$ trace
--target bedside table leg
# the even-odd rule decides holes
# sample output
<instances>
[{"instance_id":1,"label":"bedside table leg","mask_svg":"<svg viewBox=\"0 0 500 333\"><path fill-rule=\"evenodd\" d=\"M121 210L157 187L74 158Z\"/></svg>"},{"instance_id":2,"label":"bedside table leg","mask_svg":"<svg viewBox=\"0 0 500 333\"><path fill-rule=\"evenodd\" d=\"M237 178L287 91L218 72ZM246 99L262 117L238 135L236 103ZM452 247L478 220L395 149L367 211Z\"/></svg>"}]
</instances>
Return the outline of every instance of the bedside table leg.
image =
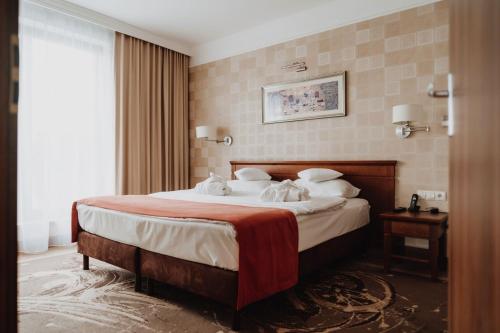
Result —
<instances>
[{"instance_id":1,"label":"bedside table leg","mask_svg":"<svg viewBox=\"0 0 500 333\"><path fill-rule=\"evenodd\" d=\"M83 255L83 270L89 270L89 256L85 255Z\"/></svg>"},{"instance_id":2,"label":"bedside table leg","mask_svg":"<svg viewBox=\"0 0 500 333\"><path fill-rule=\"evenodd\" d=\"M390 267L392 248L392 235L389 233L384 233L384 270L386 273L390 272Z\"/></svg>"},{"instance_id":3,"label":"bedside table leg","mask_svg":"<svg viewBox=\"0 0 500 333\"><path fill-rule=\"evenodd\" d=\"M439 248L439 240L437 239L430 239L429 242L430 257L431 271L431 278L437 280L439 271L438 268Z\"/></svg>"},{"instance_id":4,"label":"bedside table leg","mask_svg":"<svg viewBox=\"0 0 500 333\"><path fill-rule=\"evenodd\" d=\"M440 269L442 270L446 270L447 268L447 247L446 230L439 240L439 249L438 264Z\"/></svg>"}]
</instances>

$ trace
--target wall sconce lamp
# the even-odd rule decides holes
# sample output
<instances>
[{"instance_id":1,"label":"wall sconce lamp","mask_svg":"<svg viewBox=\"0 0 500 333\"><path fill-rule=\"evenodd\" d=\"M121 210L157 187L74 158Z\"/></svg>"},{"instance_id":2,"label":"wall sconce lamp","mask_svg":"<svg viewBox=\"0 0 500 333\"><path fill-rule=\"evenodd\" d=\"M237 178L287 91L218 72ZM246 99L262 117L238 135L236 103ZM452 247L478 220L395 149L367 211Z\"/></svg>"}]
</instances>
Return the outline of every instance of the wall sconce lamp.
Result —
<instances>
[{"instance_id":1,"label":"wall sconce lamp","mask_svg":"<svg viewBox=\"0 0 500 333\"><path fill-rule=\"evenodd\" d=\"M222 143L227 146L229 146L233 143L233 138L230 136L225 136L222 140L218 140L216 134L217 129L215 127L209 126L197 126L196 129L196 138L200 139L204 139L205 141L209 141L218 143Z\"/></svg>"},{"instance_id":2,"label":"wall sconce lamp","mask_svg":"<svg viewBox=\"0 0 500 333\"><path fill-rule=\"evenodd\" d=\"M409 104L402 105L397 105L393 107L392 124L401 125L396 128L396 134L400 139L407 138L412 132L423 131L428 132L431 130L429 125L417 127L410 126L410 122L417 121L421 119L422 109L421 105Z\"/></svg>"}]
</instances>

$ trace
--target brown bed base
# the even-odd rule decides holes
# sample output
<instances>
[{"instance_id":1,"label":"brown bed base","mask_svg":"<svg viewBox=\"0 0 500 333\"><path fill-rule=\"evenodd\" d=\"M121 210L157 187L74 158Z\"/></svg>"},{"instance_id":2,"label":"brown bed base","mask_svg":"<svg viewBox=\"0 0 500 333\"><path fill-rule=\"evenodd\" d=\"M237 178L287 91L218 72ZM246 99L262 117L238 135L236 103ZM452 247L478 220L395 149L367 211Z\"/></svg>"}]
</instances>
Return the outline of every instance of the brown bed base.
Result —
<instances>
[{"instance_id":1,"label":"brown bed base","mask_svg":"<svg viewBox=\"0 0 500 333\"><path fill-rule=\"evenodd\" d=\"M396 161L283 161L262 162L246 161L239 162L231 161L233 172L244 167L256 167L266 170L275 180L296 179L298 171L314 167L330 168L344 173L343 177L362 190L360 197L367 199L371 207L371 224L322 243L314 247L299 253L299 271L301 277L328 265L334 261L364 250L368 241L380 229L377 217L379 212L394 208L395 188L395 169ZM78 252L83 254L83 269L89 269L89 256L135 273L136 277L135 290L142 291L142 278L168 284L222 303L236 309L238 272L167 256L104 238L84 231L80 229L78 233ZM240 325L240 311L233 310L232 330L238 330Z\"/></svg>"}]
</instances>

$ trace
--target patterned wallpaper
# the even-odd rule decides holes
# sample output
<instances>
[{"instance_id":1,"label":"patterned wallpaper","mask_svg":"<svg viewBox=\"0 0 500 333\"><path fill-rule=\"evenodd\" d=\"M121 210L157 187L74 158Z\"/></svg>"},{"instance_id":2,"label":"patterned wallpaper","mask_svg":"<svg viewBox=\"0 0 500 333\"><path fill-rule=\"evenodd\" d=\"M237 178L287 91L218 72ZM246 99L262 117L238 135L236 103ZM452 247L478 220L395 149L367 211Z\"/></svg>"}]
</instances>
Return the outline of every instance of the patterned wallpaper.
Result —
<instances>
[{"instance_id":1,"label":"patterned wallpaper","mask_svg":"<svg viewBox=\"0 0 500 333\"><path fill-rule=\"evenodd\" d=\"M447 112L446 99L433 99L426 96L426 87L432 81L437 88L445 88L448 69L448 5L445 0L435 3L339 28L214 62L190 68L190 134L191 186L205 178L210 171L230 178L229 159L296 160L339 160L394 159L399 161L397 172L397 204L407 206L411 195L416 189L448 191L448 139L445 128L441 127L441 119ZM261 87L268 84L307 79L343 71L347 71L347 117L342 117L261 125ZM395 127L391 122L393 104L421 103L427 120L420 122L431 125L431 133L418 132L403 141L394 135ZM231 147L195 139L194 130L197 125L217 125L219 137L229 134L235 139ZM306 59L308 71L300 73L282 71L280 67L299 58ZM447 202L428 202L428 204L447 209Z\"/></svg>"}]
</instances>

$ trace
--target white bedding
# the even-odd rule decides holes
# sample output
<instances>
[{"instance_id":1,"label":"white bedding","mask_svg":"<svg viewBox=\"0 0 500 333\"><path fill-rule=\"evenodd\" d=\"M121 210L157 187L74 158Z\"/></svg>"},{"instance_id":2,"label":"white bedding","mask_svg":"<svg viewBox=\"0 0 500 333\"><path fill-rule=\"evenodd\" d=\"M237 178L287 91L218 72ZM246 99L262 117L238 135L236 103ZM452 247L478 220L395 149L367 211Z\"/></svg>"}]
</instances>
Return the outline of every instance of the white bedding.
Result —
<instances>
[{"instance_id":1,"label":"white bedding","mask_svg":"<svg viewBox=\"0 0 500 333\"><path fill-rule=\"evenodd\" d=\"M120 212L79 204L77 208L80 225L85 231L113 240L140 247L144 249L178 258L236 271L238 270L238 244L235 238L236 234L232 225L225 222L215 223L207 223L194 220L183 219L181 224L178 220L157 217L145 216ZM369 223L369 206L367 201L363 199L352 199L313 197L311 201L299 202L261 202L256 194L235 191L229 196L222 197L197 194L192 190L161 192L151 195L160 198L253 206L284 208L293 212L297 218L299 233L299 251L303 251L332 238L336 237L364 226Z\"/></svg>"},{"instance_id":2,"label":"white bedding","mask_svg":"<svg viewBox=\"0 0 500 333\"><path fill-rule=\"evenodd\" d=\"M346 199L339 197L315 197L308 201L282 202L263 202L259 197L259 193L253 193L241 191L234 191L228 196L216 196L200 194L196 193L192 190L180 190L182 191L161 192L155 193L150 195L159 198L163 198L179 200L183 200L199 202L229 204L249 206L260 207L280 208L289 210L295 214L295 216L315 213L329 209L339 208L345 204Z\"/></svg>"}]
</instances>

